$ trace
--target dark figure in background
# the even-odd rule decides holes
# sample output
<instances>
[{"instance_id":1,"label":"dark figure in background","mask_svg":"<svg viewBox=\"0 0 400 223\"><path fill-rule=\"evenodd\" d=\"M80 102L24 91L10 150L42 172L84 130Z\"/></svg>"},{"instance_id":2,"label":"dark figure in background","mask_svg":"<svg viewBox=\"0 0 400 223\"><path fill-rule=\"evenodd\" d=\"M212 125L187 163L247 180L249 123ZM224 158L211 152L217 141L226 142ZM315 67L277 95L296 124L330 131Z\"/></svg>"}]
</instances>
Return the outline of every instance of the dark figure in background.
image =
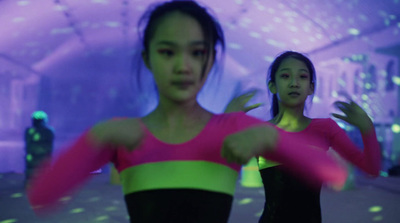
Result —
<instances>
[{"instance_id":1,"label":"dark figure in background","mask_svg":"<svg viewBox=\"0 0 400 223\"><path fill-rule=\"evenodd\" d=\"M48 120L46 112L41 111L37 111L32 114L32 126L27 128L24 135L26 156L25 159L25 182L27 182L31 177L33 173L40 163L45 159L50 157L53 151L54 133L53 128L47 125Z\"/></svg>"}]
</instances>

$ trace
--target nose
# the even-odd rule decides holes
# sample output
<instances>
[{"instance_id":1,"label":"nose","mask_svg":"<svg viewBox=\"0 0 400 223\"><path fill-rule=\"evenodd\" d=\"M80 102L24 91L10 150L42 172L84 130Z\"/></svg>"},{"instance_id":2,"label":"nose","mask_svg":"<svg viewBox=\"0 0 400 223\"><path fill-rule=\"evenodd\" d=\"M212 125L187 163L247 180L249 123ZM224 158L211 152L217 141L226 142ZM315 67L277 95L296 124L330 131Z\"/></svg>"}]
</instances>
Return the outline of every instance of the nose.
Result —
<instances>
[{"instance_id":1,"label":"nose","mask_svg":"<svg viewBox=\"0 0 400 223\"><path fill-rule=\"evenodd\" d=\"M181 74L186 74L190 72L190 60L188 56L182 53L176 57L175 65L175 69L176 73Z\"/></svg>"},{"instance_id":2,"label":"nose","mask_svg":"<svg viewBox=\"0 0 400 223\"><path fill-rule=\"evenodd\" d=\"M296 77L292 77L290 83L290 87L299 87L299 78Z\"/></svg>"}]
</instances>

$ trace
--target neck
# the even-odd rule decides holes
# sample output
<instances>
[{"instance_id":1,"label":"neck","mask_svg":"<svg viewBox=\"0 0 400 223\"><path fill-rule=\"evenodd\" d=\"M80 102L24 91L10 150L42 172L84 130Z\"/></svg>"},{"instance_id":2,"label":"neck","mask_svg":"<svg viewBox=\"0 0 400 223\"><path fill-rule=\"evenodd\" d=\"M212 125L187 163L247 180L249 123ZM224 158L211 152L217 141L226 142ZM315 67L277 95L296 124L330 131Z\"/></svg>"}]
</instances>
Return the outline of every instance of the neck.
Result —
<instances>
[{"instance_id":1,"label":"neck","mask_svg":"<svg viewBox=\"0 0 400 223\"><path fill-rule=\"evenodd\" d=\"M303 107L289 108L282 108L280 107L278 115L274 117L271 121L272 123L285 130L290 131L298 131L303 129L309 124L310 118L307 117L303 114L304 110L304 105Z\"/></svg>"},{"instance_id":2,"label":"neck","mask_svg":"<svg viewBox=\"0 0 400 223\"><path fill-rule=\"evenodd\" d=\"M210 117L210 113L200 106L197 101L190 102L186 103L179 103L163 102L161 100L157 107L147 116L144 118L161 127L166 126L174 128L178 126L189 126L195 122L201 121Z\"/></svg>"}]
</instances>

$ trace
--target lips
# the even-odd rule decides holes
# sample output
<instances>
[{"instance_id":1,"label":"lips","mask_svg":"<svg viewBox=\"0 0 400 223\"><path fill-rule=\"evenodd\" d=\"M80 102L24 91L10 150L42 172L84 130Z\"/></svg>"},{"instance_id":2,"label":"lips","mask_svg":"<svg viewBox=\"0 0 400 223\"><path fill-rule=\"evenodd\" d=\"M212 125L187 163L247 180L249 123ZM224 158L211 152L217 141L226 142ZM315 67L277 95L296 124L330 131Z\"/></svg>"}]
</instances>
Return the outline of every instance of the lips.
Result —
<instances>
[{"instance_id":1,"label":"lips","mask_svg":"<svg viewBox=\"0 0 400 223\"><path fill-rule=\"evenodd\" d=\"M194 84L194 81L186 80L181 80L177 81L172 81L171 83L172 85L177 87L180 88L186 88Z\"/></svg>"},{"instance_id":2,"label":"lips","mask_svg":"<svg viewBox=\"0 0 400 223\"><path fill-rule=\"evenodd\" d=\"M298 96L301 94L297 92L291 92L287 95L294 96Z\"/></svg>"}]
</instances>

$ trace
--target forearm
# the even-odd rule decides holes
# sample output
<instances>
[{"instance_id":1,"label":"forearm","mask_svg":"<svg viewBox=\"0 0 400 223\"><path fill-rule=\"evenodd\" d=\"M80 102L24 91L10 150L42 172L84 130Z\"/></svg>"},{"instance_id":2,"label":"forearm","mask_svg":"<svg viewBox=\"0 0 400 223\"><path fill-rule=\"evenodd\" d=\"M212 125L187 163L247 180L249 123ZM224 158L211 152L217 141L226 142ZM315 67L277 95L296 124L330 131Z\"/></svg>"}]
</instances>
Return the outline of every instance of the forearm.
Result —
<instances>
[{"instance_id":1,"label":"forearm","mask_svg":"<svg viewBox=\"0 0 400 223\"><path fill-rule=\"evenodd\" d=\"M28 198L32 206L37 213L58 204L58 200L75 189L89 178L91 172L100 168L109 161L112 151L110 150L99 150L93 146L93 142L88 133L86 133L80 137L77 141L62 154L52 164L50 159L37 172L28 189Z\"/></svg>"},{"instance_id":2,"label":"forearm","mask_svg":"<svg viewBox=\"0 0 400 223\"><path fill-rule=\"evenodd\" d=\"M281 163L286 168L295 175L303 179L312 186L317 186L323 183L326 183L335 187L340 188L344 185L347 177L347 170L332 158L328 156L325 151L310 147L308 142L303 138L282 130L278 130L278 135L274 149L263 153L262 156L270 160Z\"/></svg>"},{"instance_id":3,"label":"forearm","mask_svg":"<svg viewBox=\"0 0 400 223\"><path fill-rule=\"evenodd\" d=\"M362 138L364 146L364 154L365 158L364 161L365 171L371 175L374 176L379 176L380 171L381 167L381 149L379 143L377 139L376 133L374 128L373 128L368 131L364 131L362 134Z\"/></svg>"}]
</instances>

